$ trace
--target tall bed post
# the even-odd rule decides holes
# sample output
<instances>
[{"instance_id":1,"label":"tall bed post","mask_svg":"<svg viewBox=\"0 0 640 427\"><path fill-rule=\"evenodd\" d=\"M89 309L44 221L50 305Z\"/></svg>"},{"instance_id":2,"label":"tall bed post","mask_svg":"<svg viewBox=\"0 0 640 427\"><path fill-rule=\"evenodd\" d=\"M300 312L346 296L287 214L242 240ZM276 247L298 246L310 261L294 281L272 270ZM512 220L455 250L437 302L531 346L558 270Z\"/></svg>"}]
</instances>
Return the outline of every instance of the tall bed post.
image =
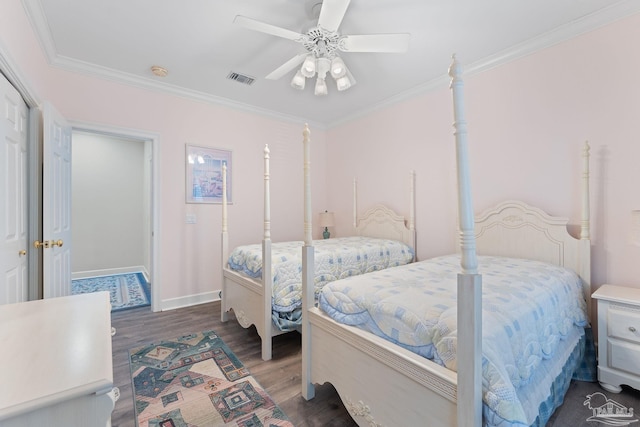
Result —
<instances>
[{"instance_id":1,"label":"tall bed post","mask_svg":"<svg viewBox=\"0 0 640 427\"><path fill-rule=\"evenodd\" d=\"M271 360L272 352L271 323L272 303L271 299L273 282L271 271L271 253L270 218L270 174L269 167L270 151L267 144L265 145L264 152L264 235L262 243L262 256L263 262L262 271L263 293L263 332L261 333L262 351L262 360Z\"/></svg>"},{"instance_id":2,"label":"tall bed post","mask_svg":"<svg viewBox=\"0 0 640 427\"><path fill-rule=\"evenodd\" d=\"M414 262L416 259L416 255L417 251L416 244L417 244L415 234L415 208L416 210L415 203L415 171L411 169L410 174L409 188L410 192L410 206L409 223L409 227L408 227L411 231L413 235L412 247L414 248Z\"/></svg>"},{"instance_id":3,"label":"tall bed post","mask_svg":"<svg viewBox=\"0 0 640 427\"><path fill-rule=\"evenodd\" d=\"M458 273L457 296L457 411L457 419L458 427L480 427L482 423L482 379L481 375L482 347L482 283L481 276L477 271L476 245L474 231L474 218L470 184L467 136L467 125L464 112L463 83L461 76L461 68L454 56L449 70L454 110L454 132L456 144L458 195L458 208L462 273Z\"/></svg>"},{"instance_id":4,"label":"tall bed post","mask_svg":"<svg viewBox=\"0 0 640 427\"><path fill-rule=\"evenodd\" d=\"M302 396L307 400L312 399L315 394L315 390L311 380L311 335L309 319L309 310L315 305L314 284L314 250L312 238L312 216L310 167L310 130L306 123L303 130L303 152L304 184L304 244L302 248L302 280L303 286L302 303Z\"/></svg>"},{"instance_id":5,"label":"tall bed post","mask_svg":"<svg viewBox=\"0 0 640 427\"><path fill-rule=\"evenodd\" d=\"M228 314L225 299L223 295L225 292L225 285L224 270L228 257L228 235L227 212L227 185L226 181L227 171L226 161L222 166L222 221L221 244L221 255L222 253L221 262L222 262L220 276L221 274L221 322L228 322Z\"/></svg>"},{"instance_id":6,"label":"tall bed post","mask_svg":"<svg viewBox=\"0 0 640 427\"><path fill-rule=\"evenodd\" d=\"M590 239L590 209L589 186L589 180L590 176L589 167L590 147L588 141L585 141L582 155L583 159L582 188L583 192L582 199L582 214L580 239Z\"/></svg>"},{"instance_id":7,"label":"tall bed post","mask_svg":"<svg viewBox=\"0 0 640 427\"><path fill-rule=\"evenodd\" d=\"M357 223L357 180L355 177L353 180L353 225L354 229L357 229L358 224Z\"/></svg>"},{"instance_id":8,"label":"tall bed post","mask_svg":"<svg viewBox=\"0 0 640 427\"><path fill-rule=\"evenodd\" d=\"M583 286L588 289L584 294L587 306L587 316L592 319L591 303L590 272L591 274L590 257L591 246L590 239L590 207L589 186L590 172L589 168L590 158L590 147L588 141L585 141L582 155L583 159L582 172L582 203L580 241L580 253L579 258L583 263L580 267L580 271L577 272L584 282ZM584 260L590 261L585 265Z\"/></svg>"}]
</instances>

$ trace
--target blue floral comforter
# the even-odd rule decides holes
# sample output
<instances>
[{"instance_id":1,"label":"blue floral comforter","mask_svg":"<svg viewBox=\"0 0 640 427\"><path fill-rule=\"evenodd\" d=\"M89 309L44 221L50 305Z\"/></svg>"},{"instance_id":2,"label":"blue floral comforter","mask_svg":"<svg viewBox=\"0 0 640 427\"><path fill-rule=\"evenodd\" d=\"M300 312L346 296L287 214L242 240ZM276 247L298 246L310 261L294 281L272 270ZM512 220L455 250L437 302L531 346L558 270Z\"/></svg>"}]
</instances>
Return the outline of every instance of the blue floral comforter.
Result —
<instances>
[{"instance_id":1,"label":"blue floral comforter","mask_svg":"<svg viewBox=\"0 0 640 427\"><path fill-rule=\"evenodd\" d=\"M411 247L399 241L358 236L313 241L315 256L315 288L316 296L325 284L335 280L406 264L413 260L414 253ZM301 306L302 276L302 241L272 243L273 310L279 312L290 312ZM262 278L262 244L255 244L238 247L230 254L228 262L230 268L254 278Z\"/></svg>"},{"instance_id":2,"label":"blue floral comforter","mask_svg":"<svg viewBox=\"0 0 640 427\"><path fill-rule=\"evenodd\" d=\"M482 275L483 321L483 402L501 421L500 425L519 426L532 424L537 414L538 405L548 394L543 385L546 374L539 372L553 366L555 371L561 371L564 360L559 360L563 341L572 340L572 347L583 334L587 322L586 307L580 278L568 269L536 261L495 257L479 257L479 271ZM319 297L319 306L328 314L339 322L363 328L415 352L455 371L457 364L456 352L457 342L457 275L460 271L460 258L454 255L419 262L365 276L351 278L331 283L324 287Z\"/></svg>"}]
</instances>

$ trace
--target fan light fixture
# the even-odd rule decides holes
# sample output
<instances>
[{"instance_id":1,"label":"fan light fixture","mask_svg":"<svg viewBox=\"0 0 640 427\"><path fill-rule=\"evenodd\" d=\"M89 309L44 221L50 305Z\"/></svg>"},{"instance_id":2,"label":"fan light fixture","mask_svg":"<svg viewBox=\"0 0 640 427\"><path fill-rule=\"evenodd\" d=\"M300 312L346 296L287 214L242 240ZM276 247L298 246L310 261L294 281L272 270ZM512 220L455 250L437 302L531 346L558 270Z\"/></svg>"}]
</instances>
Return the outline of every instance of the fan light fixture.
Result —
<instances>
[{"instance_id":1,"label":"fan light fixture","mask_svg":"<svg viewBox=\"0 0 640 427\"><path fill-rule=\"evenodd\" d=\"M343 61L340 57L336 56L331 62L331 74L334 79L338 79L342 77L346 74L346 66Z\"/></svg>"},{"instance_id":2,"label":"fan light fixture","mask_svg":"<svg viewBox=\"0 0 640 427\"><path fill-rule=\"evenodd\" d=\"M302 74L305 78L309 78L313 77L316 71L316 61L313 55L311 54L306 57L300 70Z\"/></svg>"},{"instance_id":3,"label":"fan light fixture","mask_svg":"<svg viewBox=\"0 0 640 427\"><path fill-rule=\"evenodd\" d=\"M342 77L341 77L336 80L336 83L338 91L343 91L351 87L352 85L352 81L346 75Z\"/></svg>"},{"instance_id":4,"label":"fan light fixture","mask_svg":"<svg viewBox=\"0 0 640 427\"><path fill-rule=\"evenodd\" d=\"M298 70L291 82L291 86L296 89L301 90L305 89L305 84L306 80L301 70Z\"/></svg>"},{"instance_id":5,"label":"fan light fixture","mask_svg":"<svg viewBox=\"0 0 640 427\"><path fill-rule=\"evenodd\" d=\"M326 95L328 94L328 90L325 79L323 78L318 77L316 81L315 89L314 93L316 94L314 95Z\"/></svg>"},{"instance_id":6,"label":"fan light fixture","mask_svg":"<svg viewBox=\"0 0 640 427\"><path fill-rule=\"evenodd\" d=\"M344 91L357 83L338 52L373 52L402 53L407 51L410 37L409 33L344 35L340 33L339 29L351 0L310 0L315 3L307 7L314 21L317 17L317 24L302 33L237 14L233 22L251 30L290 40L302 45L307 52L297 54L270 73L265 78L271 80L277 80L299 67L291 81L291 87L302 91L305 87L305 79L317 76L314 94L319 95L326 95L328 91L326 77L328 72L334 80L339 91Z\"/></svg>"},{"instance_id":7,"label":"fan light fixture","mask_svg":"<svg viewBox=\"0 0 640 427\"><path fill-rule=\"evenodd\" d=\"M342 58L336 55L331 59L324 56L316 58L314 54L308 54L305 58L300 69L296 73L291 81L291 86L296 89L301 90L305 89L305 82L307 78L312 78L317 75L314 93L319 96L328 95L328 89L326 81L326 75L329 74L335 80L338 91L343 91L351 87L356 82L350 74Z\"/></svg>"}]
</instances>

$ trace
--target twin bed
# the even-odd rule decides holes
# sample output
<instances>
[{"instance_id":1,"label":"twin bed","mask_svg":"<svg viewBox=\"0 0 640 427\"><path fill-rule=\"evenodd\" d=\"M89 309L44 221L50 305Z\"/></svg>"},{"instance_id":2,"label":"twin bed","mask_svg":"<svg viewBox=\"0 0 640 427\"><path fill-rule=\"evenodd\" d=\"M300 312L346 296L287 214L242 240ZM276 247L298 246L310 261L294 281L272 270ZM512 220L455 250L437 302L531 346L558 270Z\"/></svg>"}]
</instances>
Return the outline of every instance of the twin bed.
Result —
<instances>
[{"instance_id":1,"label":"twin bed","mask_svg":"<svg viewBox=\"0 0 640 427\"><path fill-rule=\"evenodd\" d=\"M222 242L222 260L221 321L227 321L229 310L233 309L238 322L245 328L255 325L262 342L262 359L269 360L272 356L272 337L302 328L302 251L303 241L272 242L270 232L270 188L269 147L264 147L264 233L262 243L237 247L230 253L228 244L226 185L226 166L223 165ZM313 282L314 294L317 296L325 284L336 280L406 264L412 262L415 256L415 220L414 175L411 171L409 178L410 207L408 220L384 205L377 205L366 211L361 217L357 217L357 184L354 179L353 216L354 236L314 241L317 250ZM310 197L310 185L305 187L305 198Z\"/></svg>"},{"instance_id":2,"label":"twin bed","mask_svg":"<svg viewBox=\"0 0 640 427\"><path fill-rule=\"evenodd\" d=\"M318 279L318 269L325 264L322 245L330 242L312 241L309 145L311 136L307 126L303 131L305 195L304 242L293 243L295 261L289 268L295 272L295 285L285 287L293 292L286 301L301 305L301 323L296 317L295 328L302 327L302 395L306 400L314 398L314 384L332 383L352 417L360 426L544 426L558 405L584 359L587 344L590 308L590 272L588 144L583 151L583 199L580 237L576 239L567 232L567 219L547 215L543 211L519 201L505 201L474 219L469 182L467 140L460 65L454 60L450 68L457 159L460 248L457 254L397 266L376 264L375 272L362 268L359 274L333 275L327 280ZM277 327L278 291L273 292L274 276L261 273L276 268L281 256L270 239L268 149L265 149L265 232L262 245L251 250L260 267L249 267L241 263L255 278L230 269L236 255L229 255L226 222L226 200L223 200L223 262L222 321L231 308L244 328L254 323L262 340L262 355L264 360L271 358L271 337L285 331ZM354 224L357 236L367 231L375 237L410 243L412 259L415 244L413 178L411 174L411 212L408 227L403 219L385 208L373 208L358 222L354 197ZM367 245L356 241L356 248Z\"/></svg>"}]
</instances>

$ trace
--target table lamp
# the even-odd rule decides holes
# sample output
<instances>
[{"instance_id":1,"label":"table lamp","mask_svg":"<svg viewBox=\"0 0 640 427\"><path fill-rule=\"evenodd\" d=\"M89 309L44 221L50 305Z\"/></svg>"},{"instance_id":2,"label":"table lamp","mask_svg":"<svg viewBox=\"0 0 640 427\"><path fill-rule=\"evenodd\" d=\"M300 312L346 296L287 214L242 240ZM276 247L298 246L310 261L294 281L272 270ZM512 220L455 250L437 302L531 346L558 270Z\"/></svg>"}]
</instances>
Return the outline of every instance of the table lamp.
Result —
<instances>
[{"instance_id":1,"label":"table lamp","mask_svg":"<svg viewBox=\"0 0 640 427\"><path fill-rule=\"evenodd\" d=\"M319 214L319 223L321 227L324 227L323 236L324 239L328 239L330 237L330 233L328 229L328 227L333 227L334 225L334 214L335 213L326 211Z\"/></svg>"}]
</instances>

